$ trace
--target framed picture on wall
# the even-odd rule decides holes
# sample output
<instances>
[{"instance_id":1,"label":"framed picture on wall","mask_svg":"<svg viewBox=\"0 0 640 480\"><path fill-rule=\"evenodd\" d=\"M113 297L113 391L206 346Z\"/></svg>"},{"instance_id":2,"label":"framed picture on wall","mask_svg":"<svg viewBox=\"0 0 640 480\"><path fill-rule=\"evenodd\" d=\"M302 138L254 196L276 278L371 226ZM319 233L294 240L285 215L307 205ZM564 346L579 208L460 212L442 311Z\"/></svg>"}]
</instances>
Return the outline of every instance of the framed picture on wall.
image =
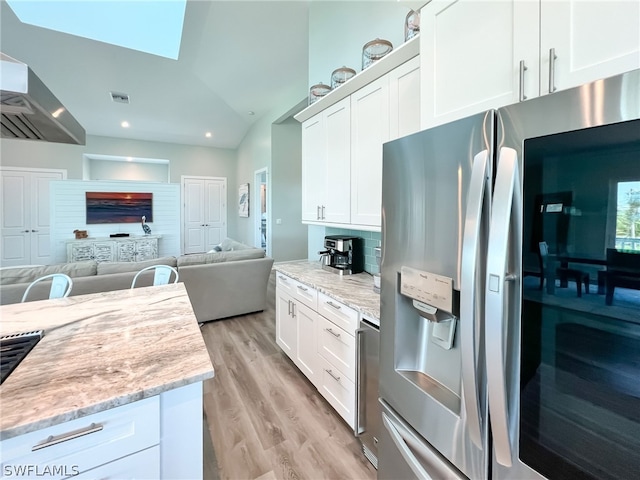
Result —
<instances>
[{"instance_id":1,"label":"framed picture on wall","mask_svg":"<svg viewBox=\"0 0 640 480\"><path fill-rule=\"evenodd\" d=\"M239 217L249 217L249 183L240 185L239 190L239 201L238 205L239 211Z\"/></svg>"}]
</instances>

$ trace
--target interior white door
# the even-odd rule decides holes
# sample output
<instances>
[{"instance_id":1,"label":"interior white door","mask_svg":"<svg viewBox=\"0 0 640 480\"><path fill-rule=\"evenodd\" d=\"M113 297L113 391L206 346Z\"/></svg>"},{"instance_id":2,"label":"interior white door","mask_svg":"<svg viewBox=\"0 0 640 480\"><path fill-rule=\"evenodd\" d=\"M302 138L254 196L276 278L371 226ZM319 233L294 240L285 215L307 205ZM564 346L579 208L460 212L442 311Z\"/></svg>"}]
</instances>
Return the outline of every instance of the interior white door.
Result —
<instances>
[{"instance_id":1,"label":"interior white door","mask_svg":"<svg viewBox=\"0 0 640 480\"><path fill-rule=\"evenodd\" d=\"M183 177L182 185L184 202L183 227L183 241L184 253L200 253L208 251L221 242L227 236L226 178L212 177Z\"/></svg>"},{"instance_id":2,"label":"interior white door","mask_svg":"<svg viewBox=\"0 0 640 480\"><path fill-rule=\"evenodd\" d=\"M226 180L218 179L205 180L205 186L204 190L205 196L204 200L205 210L205 251L211 250L214 246L219 244L226 236Z\"/></svg>"},{"instance_id":3,"label":"interior white door","mask_svg":"<svg viewBox=\"0 0 640 480\"><path fill-rule=\"evenodd\" d=\"M11 266L35 264L48 264L50 260L50 180L61 180L66 178L66 172L62 170L19 169L1 169L0 196L2 203L0 223L1 229L1 249L0 266Z\"/></svg>"}]
</instances>

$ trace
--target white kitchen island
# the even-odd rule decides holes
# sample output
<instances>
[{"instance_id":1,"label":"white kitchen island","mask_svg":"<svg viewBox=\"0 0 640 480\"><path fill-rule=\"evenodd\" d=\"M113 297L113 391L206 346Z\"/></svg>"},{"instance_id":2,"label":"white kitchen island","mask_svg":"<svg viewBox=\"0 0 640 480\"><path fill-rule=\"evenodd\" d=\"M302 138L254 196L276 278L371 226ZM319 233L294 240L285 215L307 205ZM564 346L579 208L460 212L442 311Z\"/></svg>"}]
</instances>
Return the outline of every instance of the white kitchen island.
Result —
<instances>
[{"instance_id":1,"label":"white kitchen island","mask_svg":"<svg viewBox=\"0 0 640 480\"><path fill-rule=\"evenodd\" d=\"M202 382L215 374L184 285L180 283L168 285L109 292L4 306L0 308L0 335L43 329L45 335L0 387L0 452L1 476L27 478L63 478L72 474L75 478L202 478L203 443Z\"/></svg>"}]
</instances>

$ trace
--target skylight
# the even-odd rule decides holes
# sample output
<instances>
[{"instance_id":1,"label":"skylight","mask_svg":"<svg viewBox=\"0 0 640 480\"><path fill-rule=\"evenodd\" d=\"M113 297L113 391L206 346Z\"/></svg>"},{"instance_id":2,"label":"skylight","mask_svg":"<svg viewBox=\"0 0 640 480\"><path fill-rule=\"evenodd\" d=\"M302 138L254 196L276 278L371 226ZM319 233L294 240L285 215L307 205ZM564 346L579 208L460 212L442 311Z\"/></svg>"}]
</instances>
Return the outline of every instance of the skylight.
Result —
<instances>
[{"instance_id":1,"label":"skylight","mask_svg":"<svg viewBox=\"0 0 640 480\"><path fill-rule=\"evenodd\" d=\"M186 0L137 0L131 1L95 0L80 0L76 1L62 0L6 0L21 22L78 36L177 60L179 54L186 3Z\"/></svg>"}]
</instances>

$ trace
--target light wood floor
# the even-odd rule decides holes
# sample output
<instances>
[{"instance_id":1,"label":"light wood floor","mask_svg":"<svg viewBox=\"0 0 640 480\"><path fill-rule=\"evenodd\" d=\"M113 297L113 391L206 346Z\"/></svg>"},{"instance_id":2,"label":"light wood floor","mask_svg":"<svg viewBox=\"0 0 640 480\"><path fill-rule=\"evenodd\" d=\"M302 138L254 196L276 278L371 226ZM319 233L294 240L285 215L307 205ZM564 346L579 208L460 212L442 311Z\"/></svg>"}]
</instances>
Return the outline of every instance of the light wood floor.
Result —
<instances>
[{"instance_id":1,"label":"light wood floor","mask_svg":"<svg viewBox=\"0 0 640 480\"><path fill-rule=\"evenodd\" d=\"M205 479L270 479L343 479L364 480L376 478L376 471L363 455L358 441L353 432L275 343L275 276L272 271L268 292L268 308L263 312L204 324L201 329L215 369L215 377L204 384L205 443L204 470Z\"/></svg>"}]
</instances>

